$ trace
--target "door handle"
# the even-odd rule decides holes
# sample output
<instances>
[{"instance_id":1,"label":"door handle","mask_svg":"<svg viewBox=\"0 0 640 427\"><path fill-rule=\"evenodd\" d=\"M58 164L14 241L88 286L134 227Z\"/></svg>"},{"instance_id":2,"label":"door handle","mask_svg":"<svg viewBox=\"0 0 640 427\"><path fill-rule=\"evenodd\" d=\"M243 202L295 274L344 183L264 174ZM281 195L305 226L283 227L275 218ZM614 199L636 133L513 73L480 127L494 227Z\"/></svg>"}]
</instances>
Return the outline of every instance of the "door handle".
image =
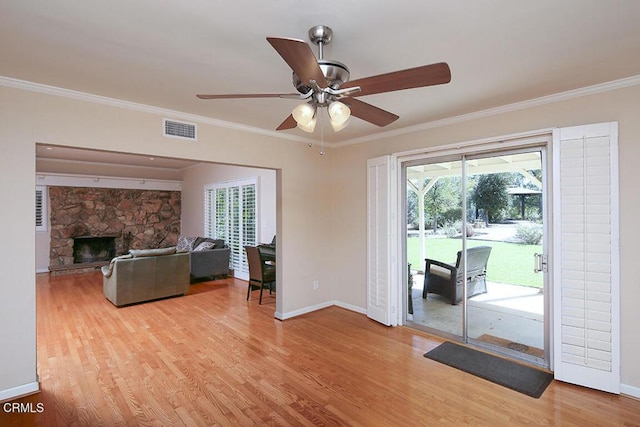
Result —
<instances>
[{"instance_id":1,"label":"door handle","mask_svg":"<svg viewBox=\"0 0 640 427\"><path fill-rule=\"evenodd\" d=\"M547 256L543 254L535 253L534 254L534 273L545 272L547 272Z\"/></svg>"}]
</instances>

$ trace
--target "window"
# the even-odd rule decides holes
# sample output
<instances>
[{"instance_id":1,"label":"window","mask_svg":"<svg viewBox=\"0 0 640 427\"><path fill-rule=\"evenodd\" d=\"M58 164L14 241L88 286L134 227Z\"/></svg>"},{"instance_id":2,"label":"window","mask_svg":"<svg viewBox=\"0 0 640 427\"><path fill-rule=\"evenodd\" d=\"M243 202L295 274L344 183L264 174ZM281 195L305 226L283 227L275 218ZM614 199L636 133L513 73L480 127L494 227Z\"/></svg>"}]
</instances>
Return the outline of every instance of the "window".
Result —
<instances>
[{"instance_id":1,"label":"window","mask_svg":"<svg viewBox=\"0 0 640 427\"><path fill-rule=\"evenodd\" d=\"M248 266L244 249L246 245L255 246L257 241L257 209L256 196L257 178L250 178L244 180L210 185L205 187L204 233L206 237L219 239L223 239L231 249L230 260L230 266L234 271L235 277L248 280Z\"/></svg>"},{"instance_id":2,"label":"window","mask_svg":"<svg viewBox=\"0 0 640 427\"><path fill-rule=\"evenodd\" d=\"M47 231L48 227L48 220L47 197L46 186L36 186L35 197L35 219L36 231Z\"/></svg>"}]
</instances>

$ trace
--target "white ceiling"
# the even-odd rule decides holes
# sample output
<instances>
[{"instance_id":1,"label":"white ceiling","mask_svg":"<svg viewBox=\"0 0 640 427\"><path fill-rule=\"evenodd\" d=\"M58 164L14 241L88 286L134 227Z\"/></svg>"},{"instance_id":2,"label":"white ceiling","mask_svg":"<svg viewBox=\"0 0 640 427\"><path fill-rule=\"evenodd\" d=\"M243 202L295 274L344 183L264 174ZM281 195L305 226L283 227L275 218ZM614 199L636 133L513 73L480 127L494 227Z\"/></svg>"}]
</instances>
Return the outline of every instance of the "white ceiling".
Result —
<instances>
[{"instance_id":1,"label":"white ceiling","mask_svg":"<svg viewBox=\"0 0 640 427\"><path fill-rule=\"evenodd\" d=\"M298 102L290 99L198 100L195 93L292 93L291 70L265 39L266 35L307 39L308 28L322 23L334 29L334 41L325 48L325 57L343 62L350 68L352 79L443 61L450 65L452 76L451 84L362 97L362 100L399 115L400 119L383 129L354 118L346 129L338 133L324 132L327 143L362 140L377 134L628 77L640 75L640 1L634 0L394 0L343 0L339 2L314 2L302 0L249 1L181 0L112 0L103 2L68 0L1 0L0 5L0 76L138 103L272 131L283 121ZM307 134L294 128L284 133L308 138Z\"/></svg>"}]
</instances>

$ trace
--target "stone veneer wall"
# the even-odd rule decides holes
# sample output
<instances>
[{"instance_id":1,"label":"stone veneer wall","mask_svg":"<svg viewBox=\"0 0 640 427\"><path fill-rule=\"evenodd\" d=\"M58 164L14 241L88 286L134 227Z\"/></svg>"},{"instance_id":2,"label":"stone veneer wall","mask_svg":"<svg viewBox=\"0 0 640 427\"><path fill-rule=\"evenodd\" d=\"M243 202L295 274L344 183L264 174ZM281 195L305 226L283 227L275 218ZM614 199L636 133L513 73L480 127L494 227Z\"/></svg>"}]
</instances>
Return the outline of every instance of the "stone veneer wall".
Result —
<instances>
[{"instance_id":1,"label":"stone veneer wall","mask_svg":"<svg viewBox=\"0 0 640 427\"><path fill-rule=\"evenodd\" d=\"M181 211L181 191L171 191L92 188L78 187L49 187L48 192L51 211L50 218L51 227L50 266L73 265L73 237L98 237L111 236L115 237L117 255L125 253L130 249L157 248L176 245L180 231Z\"/></svg>"}]
</instances>

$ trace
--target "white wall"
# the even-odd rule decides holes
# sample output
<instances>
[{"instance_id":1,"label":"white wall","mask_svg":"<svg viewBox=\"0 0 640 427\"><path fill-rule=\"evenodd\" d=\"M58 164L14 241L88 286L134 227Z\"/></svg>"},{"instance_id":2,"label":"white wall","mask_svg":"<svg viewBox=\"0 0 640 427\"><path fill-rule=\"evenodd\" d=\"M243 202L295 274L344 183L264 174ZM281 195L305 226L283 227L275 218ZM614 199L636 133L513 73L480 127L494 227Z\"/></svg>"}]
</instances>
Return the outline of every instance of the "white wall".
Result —
<instances>
[{"instance_id":1,"label":"white wall","mask_svg":"<svg viewBox=\"0 0 640 427\"><path fill-rule=\"evenodd\" d=\"M38 273L47 273L49 272L48 268L50 264L50 239L51 241L50 227L48 226L46 231L37 231L35 238L35 271ZM47 220L49 217L47 215Z\"/></svg>"},{"instance_id":2,"label":"white wall","mask_svg":"<svg viewBox=\"0 0 640 427\"><path fill-rule=\"evenodd\" d=\"M270 242L276 232L276 171L268 169L251 168L235 166L212 164L201 164L183 170L182 175L183 184L182 199L182 234L190 236L202 236L204 232L204 189L206 185L244 179L257 176L258 180L258 238L258 243Z\"/></svg>"},{"instance_id":3,"label":"white wall","mask_svg":"<svg viewBox=\"0 0 640 427\"><path fill-rule=\"evenodd\" d=\"M621 275L621 374L624 385L634 388L636 395L640 395L640 342L637 338L637 326L640 322L640 311L638 307L640 292L635 264L640 256L640 228L637 224L637 215L640 210L640 199L637 187L640 147L640 86L627 88L497 115L363 144L348 146L335 150L334 157L335 163L333 189L335 236L340 236L340 244L335 247L332 263L335 280L336 299L358 307L366 307L366 160L378 156L440 145L451 144L543 129L615 121L619 122L620 235Z\"/></svg>"},{"instance_id":4,"label":"white wall","mask_svg":"<svg viewBox=\"0 0 640 427\"><path fill-rule=\"evenodd\" d=\"M0 93L0 146L2 150L0 157L0 198L3 202L0 226L0 233L7 244L0 245L0 335L2 342L0 349L0 400L37 390L36 361L35 275L34 271L35 259L35 212L34 207L35 175L35 155L32 129L24 119L22 111L13 110ZM25 126L14 126L21 121Z\"/></svg>"}]
</instances>

